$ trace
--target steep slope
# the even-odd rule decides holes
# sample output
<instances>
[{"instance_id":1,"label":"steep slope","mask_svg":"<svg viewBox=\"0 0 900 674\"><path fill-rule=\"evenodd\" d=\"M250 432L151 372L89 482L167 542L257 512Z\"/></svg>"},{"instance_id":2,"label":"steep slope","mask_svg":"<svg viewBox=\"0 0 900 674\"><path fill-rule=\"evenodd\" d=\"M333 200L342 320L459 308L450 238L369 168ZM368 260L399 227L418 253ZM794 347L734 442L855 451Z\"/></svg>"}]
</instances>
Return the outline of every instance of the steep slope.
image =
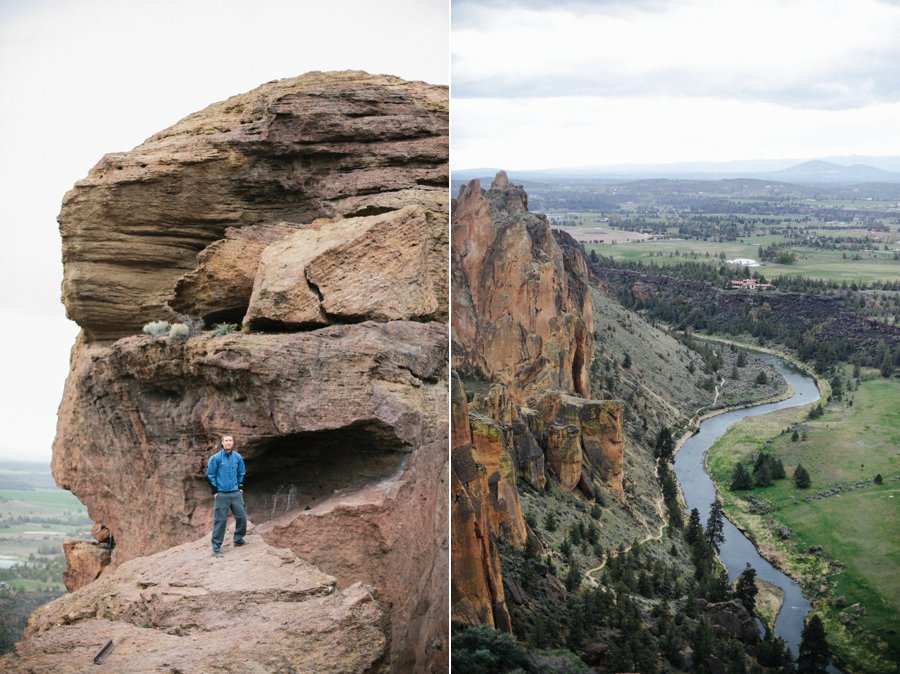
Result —
<instances>
[{"instance_id":1,"label":"steep slope","mask_svg":"<svg viewBox=\"0 0 900 674\"><path fill-rule=\"evenodd\" d=\"M488 191L474 181L463 188L453 207L452 273L453 283L453 363L459 380L453 387L451 521L453 529L451 616L455 630L453 664L464 672L488 652L500 658L521 648L479 625L511 633L530 650L521 656L534 671L579 671L590 664L598 671L689 671L701 666L717 672L754 666L761 651L780 654L777 643L760 642L751 614L731 598L704 537L685 539L683 510L668 463L658 460L660 438L676 436L701 410L745 394L748 373L726 382L721 377L738 356L658 329L619 303L598 279L587 276L582 249L567 234L551 231L545 217L528 212L525 193L500 173ZM779 390L775 385L754 391L761 397ZM581 326L538 333L542 326ZM578 353L587 358L583 363L567 356Z\"/></svg>"},{"instance_id":2,"label":"steep slope","mask_svg":"<svg viewBox=\"0 0 900 674\"><path fill-rule=\"evenodd\" d=\"M340 671L428 671L447 667L447 386L447 88L358 72L316 73L269 83L190 116L129 152L108 155L66 196L60 216L65 274L63 297L69 314L83 329L73 349L54 447L53 472L58 483L76 493L115 544L98 580L114 595L125 570L149 555L166 554L173 565L238 564L237 549L223 559L194 559L185 544L209 533L213 503L205 478L205 467L222 434L232 434L247 466L245 502L262 544L286 549L335 579L337 587L371 586L385 612L366 613L383 652ZM40 650L60 650L64 633L35 625L20 652L24 668ZM184 324L167 336L136 335L147 321L173 320L181 313ZM268 572L251 559L233 579L239 594L243 579ZM203 333L197 319L243 323L240 333L231 326ZM269 670L262 649L246 654L247 670ZM309 607L293 615L288 604L284 620L314 620ZM190 644L172 640L173 658ZM71 578L91 581L93 567ZM264 614L268 593L254 599ZM252 644L252 622L243 633Z\"/></svg>"}]
</instances>

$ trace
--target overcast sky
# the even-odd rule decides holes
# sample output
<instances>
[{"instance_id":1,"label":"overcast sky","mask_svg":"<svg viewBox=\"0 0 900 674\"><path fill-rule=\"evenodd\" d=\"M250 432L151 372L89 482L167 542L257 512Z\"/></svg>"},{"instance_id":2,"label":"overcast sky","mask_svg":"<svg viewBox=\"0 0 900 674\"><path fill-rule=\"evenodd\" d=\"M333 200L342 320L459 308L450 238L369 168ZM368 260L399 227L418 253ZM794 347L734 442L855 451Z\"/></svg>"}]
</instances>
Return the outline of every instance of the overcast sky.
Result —
<instances>
[{"instance_id":1,"label":"overcast sky","mask_svg":"<svg viewBox=\"0 0 900 674\"><path fill-rule=\"evenodd\" d=\"M59 298L62 275L60 242L56 220L64 193L106 153L127 150L194 111L268 81L314 70L358 69L440 84L449 84L448 4L446 0L391 0L390 4L359 0L327 2L316 0L55 0L0 0L0 243L0 371L3 377L0 395L0 457L49 460L58 407L77 326L66 320Z\"/></svg>"},{"instance_id":2,"label":"overcast sky","mask_svg":"<svg viewBox=\"0 0 900 674\"><path fill-rule=\"evenodd\" d=\"M638 163L823 157L833 155L900 155L900 2L884 0L658 0L556 1L452 0L452 161L454 169L492 166L519 169Z\"/></svg>"}]
</instances>

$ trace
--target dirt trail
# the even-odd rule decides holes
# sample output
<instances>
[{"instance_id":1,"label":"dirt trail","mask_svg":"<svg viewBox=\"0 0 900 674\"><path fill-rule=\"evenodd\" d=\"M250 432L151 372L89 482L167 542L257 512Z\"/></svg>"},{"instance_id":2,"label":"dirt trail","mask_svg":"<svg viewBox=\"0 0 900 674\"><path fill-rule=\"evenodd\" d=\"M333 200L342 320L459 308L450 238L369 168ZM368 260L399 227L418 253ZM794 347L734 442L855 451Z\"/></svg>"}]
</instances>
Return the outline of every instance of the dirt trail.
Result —
<instances>
[{"instance_id":1,"label":"dirt trail","mask_svg":"<svg viewBox=\"0 0 900 674\"><path fill-rule=\"evenodd\" d=\"M651 540L658 540L662 538L666 525L666 520L663 502L663 497L659 496L655 501L654 506L657 512L660 522L658 526L658 531L649 533L636 544L641 545ZM599 586L593 575L602 570L605 566L607 561L611 555L609 551L601 563L585 572L585 577L590 585L594 588ZM714 398L711 404L699 408L692 417L689 426L694 424L699 415L705 410L714 407L720 394L720 385L724 382L720 381L715 387ZM634 544L625 547L624 552L630 551ZM658 465L654 470L658 480Z\"/></svg>"}]
</instances>

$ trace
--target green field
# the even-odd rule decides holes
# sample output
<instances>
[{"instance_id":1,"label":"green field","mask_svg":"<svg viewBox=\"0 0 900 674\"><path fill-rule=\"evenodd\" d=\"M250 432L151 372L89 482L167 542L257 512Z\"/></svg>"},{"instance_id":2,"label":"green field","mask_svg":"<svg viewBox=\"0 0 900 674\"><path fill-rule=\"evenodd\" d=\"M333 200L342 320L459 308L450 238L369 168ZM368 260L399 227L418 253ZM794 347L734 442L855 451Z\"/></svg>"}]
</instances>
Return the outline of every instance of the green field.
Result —
<instances>
[{"instance_id":1,"label":"green field","mask_svg":"<svg viewBox=\"0 0 900 674\"><path fill-rule=\"evenodd\" d=\"M721 265L720 254L724 253L727 259L742 258L758 260L758 247L783 242L785 237L778 235L749 236L741 241L722 242L678 239L656 240L633 243L607 244L585 244L586 249L615 259L640 262L644 264L671 265L689 261ZM816 279L865 283L882 280L895 280L900 278L900 262L882 253L860 253L861 259L855 261L847 251L798 247L788 248L797 255L797 262L788 265L766 262L751 271L757 271L769 279L781 276L801 276Z\"/></svg>"},{"instance_id":2,"label":"green field","mask_svg":"<svg viewBox=\"0 0 900 674\"><path fill-rule=\"evenodd\" d=\"M900 546L897 536L900 524L900 443L900 381L874 378L865 380L841 402L833 402L822 417L814 421L806 420L806 410L785 410L741 422L716 442L708 454L707 467L717 484L730 518L749 531L759 547L802 583L824 619L832 648L856 671L887 672L900 657ZM789 478L746 492L731 492L728 487L736 460L747 461L768 442L768 451L781 458ZM798 462L808 469L813 483L808 490L797 489L790 478ZM749 495L773 508L768 514L753 513L745 495ZM791 530L790 538L783 542L775 532L784 525ZM793 429L807 433L807 439L791 440ZM883 475L883 485L872 483L876 474ZM821 546L820 553L809 553L810 546ZM823 493L829 495L807 501L807 497Z\"/></svg>"},{"instance_id":3,"label":"green field","mask_svg":"<svg viewBox=\"0 0 900 674\"><path fill-rule=\"evenodd\" d=\"M73 494L64 490L35 488L30 490L0 490L0 567L8 567L11 562L21 564L31 561L44 561L53 556L62 555L62 542L69 538L82 538L89 537L91 522L84 507ZM61 577L42 584L38 583L37 587L59 589L61 582ZM21 579L11 579L15 584ZM25 583L31 588L32 584Z\"/></svg>"}]
</instances>

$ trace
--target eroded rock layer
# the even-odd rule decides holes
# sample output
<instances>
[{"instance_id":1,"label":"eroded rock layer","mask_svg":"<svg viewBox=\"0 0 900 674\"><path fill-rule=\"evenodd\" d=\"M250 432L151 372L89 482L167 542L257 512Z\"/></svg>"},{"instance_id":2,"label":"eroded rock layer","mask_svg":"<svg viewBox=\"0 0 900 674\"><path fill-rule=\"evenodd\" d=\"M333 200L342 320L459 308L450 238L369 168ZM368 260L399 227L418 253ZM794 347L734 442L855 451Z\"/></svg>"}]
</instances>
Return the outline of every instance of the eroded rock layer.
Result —
<instances>
[{"instance_id":1,"label":"eroded rock layer","mask_svg":"<svg viewBox=\"0 0 900 674\"><path fill-rule=\"evenodd\" d=\"M108 154L66 195L59 218L64 260L63 295L68 314L94 339L112 339L136 333L146 321L175 317L167 304L178 278L194 269L196 253L224 236L227 228L280 222L309 223L316 219L375 215L415 204L439 211L447 209L448 105L446 88L359 72L317 73L271 82L195 113L152 137L132 151Z\"/></svg>"},{"instance_id":2,"label":"eroded rock layer","mask_svg":"<svg viewBox=\"0 0 900 674\"><path fill-rule=\"evenodd\" d=\"M63 296L69 315L84 328L73 349L54 445L53 472L58 483L78 495L107 537L108 555L97 570L95 546L72 548L71 587L93 588L147 555L164 554L210 531L213 502L204 472L222 434L232 434L247 466L244 495L248 514L263 539L320 567L342 588L370 585L384 607L383 639L356 633L379 652L364 664L328 664L326 647L307 663L260 665L242 671L441 671L447 668L448 483L447 88L356 72L316 73L270 83L193 114L130 152L108 155L65 198L60 218L65 269ZM34 632L20 649L24 663L42 651L63 653L67 631ZM139 335L144 323L186 315L189 335ZM152 663L166 649L187 641L134 639ZM302 617L301 621L335 620L340 607L321 605L327 615ZM195 319L239 324L204 332ZM269 573L251 557L244 576ZM87 633L94 629L81 620L65 629ZM122 617L97 617L118 631ZM253 629L237 630L253 644ZM217 563L207 549L203 567ZM240 574L233 576L236 593L242 590ZM255 598L264 612L268 593Z\"/></svg>"}]
</instances>

